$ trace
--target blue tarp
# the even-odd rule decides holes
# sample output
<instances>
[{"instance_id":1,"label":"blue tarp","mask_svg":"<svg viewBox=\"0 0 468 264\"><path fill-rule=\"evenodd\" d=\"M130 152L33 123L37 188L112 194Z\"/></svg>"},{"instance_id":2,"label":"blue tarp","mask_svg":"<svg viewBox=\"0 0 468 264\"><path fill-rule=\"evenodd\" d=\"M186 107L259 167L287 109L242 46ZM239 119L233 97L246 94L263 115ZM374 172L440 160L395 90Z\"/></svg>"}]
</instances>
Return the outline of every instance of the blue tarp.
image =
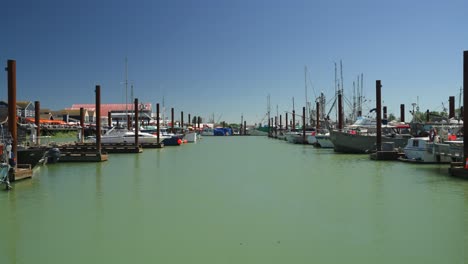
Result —
<instances>
[{"instance_id":1,"label":"blue tarp","mask_svg":"<svg viewBox=\"0 0 468 264\"><path fill-rule=\"evenodd\" d=\"M232 135L233 133L231 128L215 128L213 132L214 132L214 136L225 136Z\"/></svg>"}]
</instances>

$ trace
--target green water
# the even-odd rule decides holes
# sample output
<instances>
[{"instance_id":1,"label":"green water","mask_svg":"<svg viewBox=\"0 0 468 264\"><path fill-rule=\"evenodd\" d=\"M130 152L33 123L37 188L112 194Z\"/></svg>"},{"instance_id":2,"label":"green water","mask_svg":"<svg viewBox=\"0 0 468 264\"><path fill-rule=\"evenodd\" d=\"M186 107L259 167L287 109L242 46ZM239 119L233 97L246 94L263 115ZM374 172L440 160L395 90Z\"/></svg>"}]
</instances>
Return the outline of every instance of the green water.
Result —
<instances>
[{"instance_id":1,"label":"green water","mask_svg":"<svg viewBox=\"0 0 468 264\"><path fill-rule=\"evenodd\" d=\"M394 162L371 162L366 155L339 155L330 150L292 144L262 137L206 137L198 143L155 150L145 149L143 154L112 154L105 163L52 164L36 169L33 179L15 183L13 192L0 191L0 263L217 263L468 263L468 182L447 177L447 165L431 165L425 166Z\"/></svg>"}]
</instances>

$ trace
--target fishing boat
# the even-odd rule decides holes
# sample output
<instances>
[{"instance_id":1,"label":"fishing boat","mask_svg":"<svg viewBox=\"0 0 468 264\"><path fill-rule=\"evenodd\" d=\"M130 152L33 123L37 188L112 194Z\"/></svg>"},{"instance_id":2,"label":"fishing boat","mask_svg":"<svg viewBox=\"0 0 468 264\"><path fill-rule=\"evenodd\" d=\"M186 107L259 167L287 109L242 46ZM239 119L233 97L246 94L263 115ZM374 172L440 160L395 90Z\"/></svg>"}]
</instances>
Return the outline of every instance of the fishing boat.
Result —
<instances>
[{"instance_id":1,"label":"fishing boat","mask_svg":"<svg viewBox=\"0 0 468 264\"><path fill-rule=\"evenodd\" d=\"M305 136L304 138L303 131L304 130L292 130L290 131L285 133L286 141L293 144L313 144L316 142L315 137L312 139L310 140L313 140L312 143L309 143L308 140L310 137L307 136L315 135L315 129L307 129L305 132Z\"/></svg>"},{"instance_id":2,"label":"fishing boat","mask_svg":"<svg viewBox=\"0 0 468 264\"><path fill-rule=\"evenodd\" d=\"M135 144L135 132L122 128L113 127L109 130L103 135L101 137L101 143L126 143ZM157 143L158 139L157 135L145 132L138 132L138 143ZM160 135L159 139L161 143L168 136ZM95 141L95 138L91 138L91 140Z\"/></svg>"},{"instance_id":3,"label":"fishing boat","mask_svg":"<svg viewBox=\"0 0 468 264\"><path fill-rule=\"evenodd\" d=\"M213 128L208 127L204 127L202 131L201 130L201 135L204 136L214 136Z\"/></svg>"},{"instance_id":4,"label":"fishing boat","mask_svg":"<svg viewBox=\"0 0 468 264\"><path fill-rule=\"evenodd\" d=\"M327 130L329 129L321 129L323 130L319 130L319 131L315 136L316 141L317 139L317 145L321 147L322 148L332 148L334 147L333 143L330 138L330 132Z\"/></svg>"},{"instance_id":5,"label":"fishing boat","mask_svg":"<svg viewBox=\"0 0 468 264\"><path fill-rule=\"evenodd\" d=\"M291 130L285 133L285 135L286 141L289 143L296 144L300 144L304 143L302 132L298 130Z\"/></svg>"},{"instance_id":6,"label":"fishing boat","mask_svg":"<svg viewBox=\"0 0 468 264\"><path fill-rule=\"evenodd\" d=\"M438 143L439 139L438 138L434 139L430 137L414 137L409 139L407 144L403 150L406 156L401 160L422 163L449 163L453 160L447 156L442 156L434 151L435 144L433 143Z\"/></svg>"},{"instance_id":7,"label":"fishing boat","mask_svg":"<svg viewBox=\"0 0 468 264\"><path fill-rule=\"evenodd\" d=\"M376 129L375 120L362 117L360 117L354 124L349 126L342 130L332 130L330 134L330 138L334 146L335 152L348 153L368 153L376 150L375 143L376 145ZM382 125L382 143L386 143L388 142L393 143L395 148L403 148L407 145L408 139L412 137L409 133L409 125L405 124L400 124L396 125Z\"/></svg>"}]
</instances>

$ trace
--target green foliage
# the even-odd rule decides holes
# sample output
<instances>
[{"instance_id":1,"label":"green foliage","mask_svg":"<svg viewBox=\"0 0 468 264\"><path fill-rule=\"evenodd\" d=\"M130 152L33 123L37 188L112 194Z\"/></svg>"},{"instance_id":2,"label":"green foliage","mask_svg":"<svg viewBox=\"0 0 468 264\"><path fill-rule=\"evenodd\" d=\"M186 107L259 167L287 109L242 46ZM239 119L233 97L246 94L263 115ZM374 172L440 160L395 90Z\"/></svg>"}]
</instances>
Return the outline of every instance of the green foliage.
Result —
<instances>
[{"instance_id":1,"label":"green foliage","mask_svg":"<svg viewBox=\"0 0 468 264\"><path fill-rule=\"evenodd\" d=\"M72 138L77 136L77 131L70 131L68 132L58 132L53 135L54 138Z\"/></svg>"}]
</instances>

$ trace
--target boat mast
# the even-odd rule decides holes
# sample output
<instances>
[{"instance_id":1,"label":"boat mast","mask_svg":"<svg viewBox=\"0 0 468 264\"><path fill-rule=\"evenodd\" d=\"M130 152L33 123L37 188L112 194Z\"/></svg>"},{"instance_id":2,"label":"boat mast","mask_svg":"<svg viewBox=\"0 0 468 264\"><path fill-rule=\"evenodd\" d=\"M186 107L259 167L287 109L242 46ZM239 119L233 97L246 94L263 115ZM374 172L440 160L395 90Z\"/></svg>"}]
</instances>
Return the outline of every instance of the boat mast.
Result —
<instances>
[{"instance_id":1,"label":"boat mast","mask_svg":"<svg viewBox=\"0 0 468 264\"><path fill-rule=\"evenodd\" d=\"M354 81L353 82L353 105L352 120L355 120L356 118L356 85Z\"/></svg>"},{"instance_id":2,"label":"boat mast","mask_svg":"<svg viewBox=\"0 0 468 264\"><path fill-rule=\"evenodd\" d=\"M306 114L305 118L306 122L310 121L309 120L307 117L309 109L308 106L307 88L307 66L305 66L304 69L305 91L305 104L306 110L305 114ZM307 122L306 124L307 126Z\"/></svg>"},{"instance_id":3,"label":"boat mast","mask_svg":"<svg viewBox=\"0 0 468 264\"><path fill-rule=\"evenodd\" d=\"M334 65L335 63L335 96L337 99L338 95L338 91L337 87L338 89L337 76L337 65L335 61ZM339 106L335 105L336 109L336 119L334 120L338 120L338 107Z\"/></svg>"},{"instance_id":4,"label":"boat mast","mask_svg":"<svg viewBox=\"0 0 468 264\"><path fill-rule=\"evenodd\" d=\"M341 84L341 91L342 99L344 102L344 90L343 77L343 73L342 60L340 60L340 68ZM344 119L344 111L342 110L343 112L341 113L340 111L340 115L342 115ZM343 105L343 102L342 103Z\"/></svg>"}]
</instances>

